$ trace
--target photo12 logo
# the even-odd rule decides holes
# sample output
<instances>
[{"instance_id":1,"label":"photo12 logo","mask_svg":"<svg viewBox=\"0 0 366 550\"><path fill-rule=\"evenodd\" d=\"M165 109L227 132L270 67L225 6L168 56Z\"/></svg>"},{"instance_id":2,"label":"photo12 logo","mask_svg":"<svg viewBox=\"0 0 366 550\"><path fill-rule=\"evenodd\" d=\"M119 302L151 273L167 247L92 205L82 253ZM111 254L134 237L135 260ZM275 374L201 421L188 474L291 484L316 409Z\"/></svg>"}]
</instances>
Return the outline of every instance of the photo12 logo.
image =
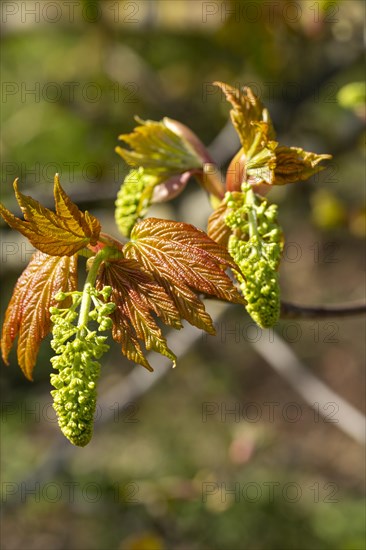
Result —
<instances>
[{"instance_id":1,"label":"photo12 logo","mask_svg":"<svg viewBox=\"0 0 366 550\"><path fill-rule=\"evenodd\" d=\"M90 81L83 82L73 81L58 82L54 81L43 82L37 81L32 82L28 81L3 81L1 85L1 99L3 104L13 101L17 101L21 104L46 102L47 103L58 103L62 101L69 103L77 101L95 104L102 101L110 101L114 103L134 103L138 102L139 85L135 82L131 82L121 83L116 81L107 83L105 86L101 86L98 82Z\"/></svg>"},{"instance_id":2,"label":"photo12 logo","mask_svg":"<svg viewBox=\"0 0 366 550\"><path fill-rule=\"evenodd\" d=\"M111 488L106 484L97 483L92 481L83 483L75 481L64 481L60 483L54 481L45 483L36 482L32 484L24 482L18 483L10 481L4 481L1 485L2 499L2 503L6 504L16 500L24 504L31 501L37 503L43 502L52 503L62 502L70 504L80 502L90 504L94 504L111 498L111 492L114 502L129 504L137 504L140 502L138 496L140 489L138 483L133 481L121 483L122 482L114 482Z\"/></svg>"},{"instance_id":3,"label":"photo12 logo","mask_svg":"<svg viewBox=\"0 0 366 550\"><path fill-rule=\"evenodd\" d=\"M339 405L334 402L325 403L321 404L317 402L312 404L312 409L306 408L295 402L282 403L278 402L265 402L261 403L253 402L203 402L201 407L202 417L202 422L217 421L224 423L238 423L243 421L251 423L256 423L262 421L273 423L276 421L283 421L291 423L295 423L301 421L306 413L312 411L314 422L337 423L339 422L337 415L339 411Z\"/></svg>"},{"instance_id":4,"label":"photo12 logo","mask_svg":"<svg viewBox=\"0 0 366 550\"><path fill-rule=\"evenodd\" d=\"M273 344L278 337L282 338L288 343L292 344L303 340L317 344L335 344L340 342L339 336L340 328L338 324L332 321L323 321L325 322L313 321L306 325L293 321L277 325L269 329L263 329L251 321L246 323L223 321L219 321L214 323L216 334L215 338L222 344L241 344L245 342L253 344L262 341ZM207 343L211 336L202 331L202 340Z\"/></svg>"},{"instance_id":5,"label":"photo12 logo","mask_svg":"<svg viewBox=\"0 0 366 550\"><path fill-rule=\"evenodd\" d=\"M270 504L282 502L291 503L297 503L301 500L308 500L312 497L314 503L324 502L327 503L338 503L340 499L336 498L339 488L335 482L329 482L322 485L317 482L303 485L297 482L291 481L283 483L276 481L265 481L260 483L252 481L244 483L234 482L202 482L202 502L207 503L212 499L219 499L220 503L225 503L231 500L236 503L248 502L253 503L262 501Z\"/></svg>"},{"instance_id":6,"label":"photo12 logo","mask_svg":"<svg viewBox=\"0 0 366 550\"><path fill-rule=\"evenodd\" d=\"M234 2L226 1L206 1L202 2L202 23L225 23L229 20L236 23L255 23L260 21L267 24L273 25L277 23L283 23L294 24L299 22L303 17L315 23L334 23L338 22L339 7L336 2L327 2L324 10L324 2L318 1L312 2L308 1L304 2L288 1L284 2L280 1L272 1L260 0L250 1L238 1Z\"/></svg>"},{"instance_id":7,"label":"photo12 logo","mask_svg":"<svg viewBox=\"0 0 366 550\"><path fill-rule=\"evenodd\" d=\"M122 24L136 24L140 22L140 12L144 2L135 2L131 1L121 2L117 0L103 0L103 2L86 2L82 0L42 1L25 0L27 1L3 1L1 7L1 21L5 24L11 24L15 22L23 24L36 24L40 23L51 24L55 24L60 22L71 23L83 22L89 24L97 23L101 21L103 17L107 17L110 22Z\"/></svg>"},{"instance_id":8,"label":"photo12 logo","mask_svg":"<svg viewBox=\"0 0 366 550\"><path fill-rule=\"evenodd\" d=\"M31 423L34 424L43 422L52 423L57 423L57 417L52 402L45 402L35 401L27 403L22 403L11 401L3 401L1 404L1 422L6 424L11 418L13 422L17 421L21 424ZM135 424L141 422L138 416L139 406L136 402L131 401L124 404L116 402L110 405L106 408L102 408L99 404L97 405L94 419L95 423L105 417L112 422L117 423Z\"/></svg>"}]
</instances>

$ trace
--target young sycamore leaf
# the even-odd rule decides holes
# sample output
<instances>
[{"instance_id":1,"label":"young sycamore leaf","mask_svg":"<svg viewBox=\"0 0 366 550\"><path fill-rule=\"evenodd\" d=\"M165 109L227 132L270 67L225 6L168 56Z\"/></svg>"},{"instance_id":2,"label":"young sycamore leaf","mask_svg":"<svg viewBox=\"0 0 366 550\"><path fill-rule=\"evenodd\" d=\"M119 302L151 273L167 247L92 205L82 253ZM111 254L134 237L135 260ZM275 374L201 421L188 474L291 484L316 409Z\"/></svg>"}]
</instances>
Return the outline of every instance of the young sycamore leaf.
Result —
<instances>
[{"instance_id":1,"label":"young sycamore leaf","mask_svg":"<svg viewBox=\"0 0 366 550\"><path fill-rule=\"evenodd\" d=\"M40 344L50 330L50 317L49 308L56 304L54 296L58 291L71 291L77 288L77 255L60 257L56 256L50 256L41 252L37 251L32 257L28 265L16 283L13 293L5 314L5 318L2 331L1 346L2 357L5 363L8 364L8 356L16 337L18 336L17 356L19 365L27 378L31 380Z\"/></svg>"},{"instance_id":2,"label":"young sycamore leaf","mask_svg":"<svg viewBox=\"0 0 366 550\"><path fill-rule=\"evenodd\" d=\"M116 147L116 151L131 167L141 167L152 170L155 175L163 174L166 178L174 174L182 173L188 170L202 167L203 161L201 156L182 134L176 131L172 120L165 118L160 122L148 120L144 121L137 119L142 125L136 127L132 133L119 135L119 139L124 141L131 147L131 151L121 147Z\"/></svg>"},{"instance_id":3,"label":"young sycamore leaf","mask_svg":"<svg viewBox=\"0 0 366 550\"><path fill-rule=\"evenodd\" d=\"M300 148L279 146L278 142L274 140L275 134L269 114L262 104L249 87L244 87L240 90L223 83L215 82L222 89L233 108L230 113L233 124L241 140L242 147L232 160L227 173L226 186L227 191L240 191L243 182L253 186L268 185L281 185L305 180L325 168L317 165L323 160L330 159L332 155L319 155L305 151Z\"/></svg>"},{"instance_id":4,"label":"young sycamore leaf","mask_svg":"<svg viewBox=\"0 0 366 550\"><path fill-rule=\"evenodd\" d=\"M110 300L117 306L111 317L113 322L112 335L114 339L122 345L122 353L129 359L136 363L140 364L150 370L152 369L141 348L139 340L143 342L147 350L151 349L170 358L175 366L176 358L173 352L168 348L166 340L151 314L152 312L161 318L163 322L178 329L182 327L179 313L170 297L159 283L155 281L151 275L141 270L141 266L135 261L131 259L121 259L114 261L108 261L103 263L98 273L97 288L102 288L110 285L112 291Z\"/></svg>"},{"instance_id":5,"label":"young sycamore leaf","mask_svg":"<svg viewBox=\"0 0 366 550\"><path fill-rule=\"evenodd\" d=\"M234 156L228 168L226 180L226 187L228 191L239 191L242 185L245 181L252 186L270 185L281 185L304 181L325 168L317 165L322 161L330 159L331 155L307 152L300 148L279 146L277 142L271 141L263 141L259 152L255 152L250 158L245 155L242 149Z\"/></svg>"},{"instance_id":6,"label":"young sycamore leaf","mask_svg":"<svg viewBox=\"0 0 366 550\"><path fill-rule=\"evenodd\" d=\"M229 277L223 271L228 268L238 269L227 251L211 239L202 231L189 224L149 218L136 224L131 234L131 241L124 245L123 253L127 258L136 260L162 286L173 301L180 315L194 325L209 332L214 333L212 321L196 293L202 293L235 303L243 303L243 299L237 291Z\"/></svg>"},{"instance_id":7,"label":"young sycamore leaf","mask_svg":"<svg viewBox=\"0 0 366 550\"><path fill-rule=\"evenodd\" d=\"M142 124L136 127L132 133L119 136L119 138L127 143L133 150L117 147L116 152L133 168L125 178L117 197L115 218L118 228L124 236L128 237L134 224L146 214L147 209L152 202L158 202L172 199L182 192L190 177L196 174L201 184L205 183L203 168L205 162L213 162L208 152L200 140L189 128L175 120L165 118L161 121L143 121L136 119ZM210 182L211 188L214 183Z\"/></svg>"},{"instance_id":8,"label":"young sycamore leaf","mask_svg":"<svg viewBox=\"0 0 366 550\"><path fill-rule=\"evenodd\" d=\"M214 82L224 93L227 100L231 103L233 108L230 112L232 122L239 136L245 154L247 154L255 141L259 129L254 125L259 122L264 123L262 130L265 129L268 139L273 140L275 135L271 120L267 109L263 107L262 103L249 87L244 87L240 90L222 82Z\"/></svg>"},{"instance_id":9,"label":"young sycamore leaf","mask_svg":"<svg viewBox=\"0 0 366 550\"><path fill-rule=\"evenodd\" d=\"M317 154L305 151L301 148L297 147L290 147L278 146L275 151L276 155L276 164L274 172L273 185L282 185L299 181L304 181L325 168L324 166L317 166L321 161L331 159L333 156L326 154Z\"/></svg>"},{"instance_id":10,"label":"young sycamore leaf","mask_svg":"<svg viewBox=\"0 0 366 550\"><path fill-rule=\"evenodd\" d=\"M87 212L82 213L61 188L57 174L54 181L54 192L56 213L44 207L37 201L28 196L23 195L18 189L16 179L14 183L15 194L19 205L24 215L24 221L15 216L0 203L0 214L9 225L27 237L33 246L42 252L54 256L71 256L89 244L96 245L100 231L100 224L98 220Z\"/></svg>"},{"instance_id":11,"label":"young sycamore leaf","mask_svg":"<svg viewBox=\"0 0 366 550\"><path fill-rule=\"evenodd\" d=\"M231 234L231 230L225 222L225 219L228 212L227 201L225 197L214 211L210 216L208 220L207 233L209 237L219 244L227 248L229 240Z\"/></svg>"},{"instance_id":12,"label":"young sycamore leaf","mask_svg":"<svg viewBox=\"0 0 366 550\"><path fill-rule=\"evenodd\" d=\"M311 152L307 152L300 148L279 146L277 142L267 142L264 148L249 159L246 163L246 173L247 183L253 186L265 184L270 185L283 185L305 180L325 168L317 165L323 160L331 159L331 155L323 154L319 155Z\"/></svg>"}]
</instances>

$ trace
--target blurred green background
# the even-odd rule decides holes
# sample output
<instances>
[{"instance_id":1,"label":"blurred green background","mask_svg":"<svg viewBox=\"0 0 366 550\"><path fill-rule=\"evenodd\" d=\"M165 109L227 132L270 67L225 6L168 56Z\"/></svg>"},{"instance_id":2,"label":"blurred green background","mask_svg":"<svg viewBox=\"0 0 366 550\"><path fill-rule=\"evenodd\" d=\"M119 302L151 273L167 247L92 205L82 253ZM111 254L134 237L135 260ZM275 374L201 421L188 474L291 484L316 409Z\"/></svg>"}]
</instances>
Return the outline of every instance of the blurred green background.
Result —
<instances>
[{"instance_id":1,"label":"blurred green background","mask_svg":"<svg viewBox=\"0 0 366 550\"><path fill-rule=\"evenodd\" d=\"M210 84L215 80L252 87L269 108L281 143L334 155L326 170L310 181L271 191L270 197L277 202L288 243L280 272L283 298L305 304L348 302L364 299L365 176L364 123L364 64L362 46L365 6L362 1L181 1L58 1L2 2L2 100L1 105L2 201L16 212L11 183L19 175L22 190L52 207L52 179L59 171L62 185L81 208L90 210L102 220L104 230L116 235L112 203L127 169L114 151L118 136L134 128L134 116L158 120L167 115L188 125L200 136L224 170L239 147L236 136L227 124L229 107L219 91ZM49 338L42 346L32 384L25 380L16 365L16 354L12 352L10 369L1 368L2 416L2 547L7 550L111 549L126 550L238 550L320 549L355 550L365 549L364 448L340 429L342 409L337 401L330 403L326 419L319 416L315 399L312 408L260 357L250 343L258 336L243 309L232 306L217 323L217 337L200 336L184 350L177 367L137 397L128 392L129 374L143 369L129 364L113 345L102 367L101 396L126 380L127 391L108 406L89 446L75 449L60 436L50 405L50 360ZM310 371L360 411L364 411L364 319L353 317L326 321L282 321L276 329ZM31 256L31 246L2 224L2 315L17 277ZM203 227L211 205L192 181L184 194L170 204L154 208L154 215L185 220ZM258 338L264 342L273 336L265 331Z\"/></svg>"}]
</instances>

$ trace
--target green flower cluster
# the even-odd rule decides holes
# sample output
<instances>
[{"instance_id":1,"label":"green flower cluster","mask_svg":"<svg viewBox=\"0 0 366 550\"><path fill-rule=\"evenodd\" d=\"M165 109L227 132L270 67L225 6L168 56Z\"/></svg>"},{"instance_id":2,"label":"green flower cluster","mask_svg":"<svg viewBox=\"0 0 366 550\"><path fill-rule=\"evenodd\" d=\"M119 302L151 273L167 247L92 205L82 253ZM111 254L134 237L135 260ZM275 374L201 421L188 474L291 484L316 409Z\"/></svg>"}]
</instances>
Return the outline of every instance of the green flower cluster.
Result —
<instances>
[{"instance_id":1,"label":"green flower cluster","mask_svg":"<svg viewBox=\"0 0 366 550\"><path fill-rule=\"evenodd\" d=\"M60 372L51 375L51 384L56 388L51 393L54 400L53 406L57 414L59 425L63 433L74 445L84 446L90 441L93 431L93 422L96 406L97 391L96 386L100 373L100 365L97 361L110 347L105 343L107 336L98 336L98 332L110 329L112 325L112 321L109 316L115 308L114 303L104 303L110 297L111 287L105 287L99 292L90 285L85 285L83 292L58 293L55 298L60 302L68 297L72 299L72 304L70 308L61 309L54 307L50 308L53 325L53 338L51 345L57 355L51 359L53 368ZM90 330L87 326L74 323L78 315L76 310L85 298L85 292L87 300L95 306L88 314L88 321L96 321L99 325L98 330Z\"/></svg>"},{"instance_id":2,"label":"green flower cluster","mask_svg":"<svg viewBox=\"0 0 366 550\"><path fill-rule=\"evenodd\" d=\"M243 192L228 193L226 197L227 206L229 211L224 221L232 230L228 246L230 254L241 270L242 275L237 275L244 296L247 302L246 309L256 323L263 328L269 328L277 323L280 312L280 294L277 270L280 262L283 245L283 233L277 222L277 206L273 204L269 205L266 199L254 193L250 186L243 186Z\"/></svg>"}]
</instances>

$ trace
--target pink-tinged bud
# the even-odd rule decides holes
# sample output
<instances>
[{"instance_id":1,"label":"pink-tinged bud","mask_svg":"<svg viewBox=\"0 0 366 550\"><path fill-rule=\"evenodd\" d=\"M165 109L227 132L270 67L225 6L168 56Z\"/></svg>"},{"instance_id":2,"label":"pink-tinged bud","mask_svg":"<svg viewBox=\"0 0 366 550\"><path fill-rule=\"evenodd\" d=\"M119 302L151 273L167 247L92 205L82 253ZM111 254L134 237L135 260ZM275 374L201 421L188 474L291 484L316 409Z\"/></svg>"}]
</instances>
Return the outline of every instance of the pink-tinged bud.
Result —
<instances>
[{"instance_id":1,"label":"pink-tinged bud","mask_svg":"<svg viewBox=\"0 0 366 550\"><path fill-rule=\"evenodd\" d=\"M153 202L159 202L171 199L178 195L184 188L190 176L195 176L205 190L210 194L222 199L224 195L224 191L220 176L216 174L217 168L212 158L204 145L194 132L185 125L175 120L165 117L163 121L166 127L182 139L188 147L202 163L202 169L196 169L186 172L180 176L175 176L155 188L153 198Z\"/></svg>"},{"instance_id":2,"label":"pink-tinged bud","mask_svg":"<svg viewBox=\"0 0 366 550\"><path fill-rule=\"evenodd\" d=\"M236 154L231 161L228 168L226 176L226 191L234 192L237 191L241 192L241 186L245 178L245 156L242 147Z\"/></svg>"},{"instance_id":3,"label":"pink-tinged bud","mask_svg":"<svg viewBox=\"0 0 366 550\"><path fill-rule=\"evenodd\" d=\"M176 197L183 191L187 184L189 179L195 171L188 171L181 174L175 175L155 187L153 192L152 199L151 203L159 203L168 201Z\"/></svg>"},{"instance_id":4,"label":"pink-tinged bud","mask_svg":"<svg viewBox=\"0 0 366 550\"><path fill-rule=\"evenodd\" d=\"M246 158L242 147L236 154L231 161L228 168L226 176L226 191L234 192L237 191L241 192L241 184L245 181L246 177L245 168ZM270 189L270 185L261 183L257 184L252 184L253 191L259 195L264 196L268 193Z\"/></svg>"}]
</instances>

